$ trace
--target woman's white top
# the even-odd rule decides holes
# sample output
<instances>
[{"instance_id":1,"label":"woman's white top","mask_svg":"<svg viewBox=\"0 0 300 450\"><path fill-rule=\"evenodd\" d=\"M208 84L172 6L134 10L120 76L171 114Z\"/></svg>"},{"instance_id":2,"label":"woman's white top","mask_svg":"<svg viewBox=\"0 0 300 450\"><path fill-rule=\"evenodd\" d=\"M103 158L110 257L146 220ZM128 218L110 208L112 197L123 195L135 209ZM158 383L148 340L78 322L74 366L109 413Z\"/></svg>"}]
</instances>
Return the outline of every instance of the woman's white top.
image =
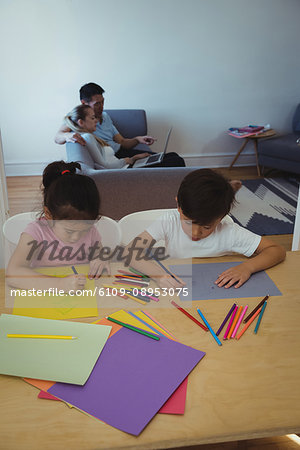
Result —
<instances>
[{"instance_id":1,"label":"woman's white top","mask_svg":"<svg viewBox=\"0 0 300 450\"><path fill-rule=\"evenodd\" d=\"M102 146L91 133L81 133L82 136L86 142L86 145L89 152L95 163L96 163L104 169L114 169L127 168L128 164L126 163L124 158L119 160L115 155L114 150L109 146Z\"/></svg>"}]
</instances>

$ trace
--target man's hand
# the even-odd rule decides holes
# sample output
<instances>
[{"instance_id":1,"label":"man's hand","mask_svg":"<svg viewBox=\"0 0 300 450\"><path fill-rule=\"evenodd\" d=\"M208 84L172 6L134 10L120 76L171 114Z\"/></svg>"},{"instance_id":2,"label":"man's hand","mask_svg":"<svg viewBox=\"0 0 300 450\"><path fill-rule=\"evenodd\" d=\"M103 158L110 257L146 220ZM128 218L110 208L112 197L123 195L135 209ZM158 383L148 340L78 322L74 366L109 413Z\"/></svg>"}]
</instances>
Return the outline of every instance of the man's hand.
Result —
<instances>
[{"instance_id":1,"label":"man's hand","mask_svg":"<svg viewBox=\"0 0 300 450\"><path fill-rule=\"evenodd\" d=\"M67 142L76 142L84 146L86 145L86 141L84 139L79 133L71 132L69 133L65 133L66 141Z\"/></svg>"},{"instance_id":2,"label":"man's hand","mask_svg":"<svg viewBox=\"0 0 300 450\"><path fill-rule=\"evenodd\" d=\"M152 145L157 139L154 138L150 136L146 135L147 136L136 136L135 139L137 139L139 143L148 145Z\"/></svg>"}]
</instances>

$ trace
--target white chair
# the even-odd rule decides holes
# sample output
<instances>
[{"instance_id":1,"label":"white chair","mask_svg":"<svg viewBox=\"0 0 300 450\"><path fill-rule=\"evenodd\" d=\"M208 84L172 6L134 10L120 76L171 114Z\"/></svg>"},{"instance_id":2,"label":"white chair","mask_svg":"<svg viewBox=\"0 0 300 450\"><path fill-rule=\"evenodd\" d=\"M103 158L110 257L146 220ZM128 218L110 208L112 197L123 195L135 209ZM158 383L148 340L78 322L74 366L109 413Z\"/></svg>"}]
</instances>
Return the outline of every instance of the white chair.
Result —
<instances>
[{"instance_id":1,"label":"white chair","mask_svg":"<svg viewBox=\"0 0 300 450\"><path fill-rule=\"evenodd\" d=\"M119 224L121 228L122 236L122 245L127 245L135 237L141 233L154 221L166 211L172 211L175 209L156 209L154 210L149 210L136 212L125 216L121 219L120 218ZM165 244L161 241L159 241L155 243L155 247L160 246Z\"/></svg>"},{"instance_id":2,"label":"white chair","mask_svg":"<svg viewBox=\"0 0 300 450\"><path fill-rule=\"evenodd\" d=\"M5 240L6 248L8 248L8 253L6 252L9 256L12 254L18 243L21 234L29 223L37 219L40 214L33 212L27 212L23 213L17 214L7 219L3 225L3 233ZM117 222L110 218L103 215L95 225L101 236L101 241L103 246L111 248L113 250L121 241L121 229Z\"/></svg>"},{"instance_id":3,"label":"white chair","mask_svg":"<svg viewBox=\"0 0 300 450\"><path fill-rule=\"evenodd\" d=\"M296 212L294 228L293 235L292 247L292 251L300 250L300 187L299 189L298 200Z\"/></svg>"}]
</instances>

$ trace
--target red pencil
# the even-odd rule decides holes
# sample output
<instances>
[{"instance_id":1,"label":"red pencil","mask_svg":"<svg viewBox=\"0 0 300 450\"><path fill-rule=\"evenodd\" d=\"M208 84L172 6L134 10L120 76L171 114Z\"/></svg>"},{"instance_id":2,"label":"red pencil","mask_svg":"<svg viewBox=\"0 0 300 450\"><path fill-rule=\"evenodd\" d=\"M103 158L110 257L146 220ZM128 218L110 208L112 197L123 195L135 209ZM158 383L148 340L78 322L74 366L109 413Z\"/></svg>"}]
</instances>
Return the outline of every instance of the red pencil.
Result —
<instances>
[{"instance_id":1,"label":"red pencil","mask_svg":"<svg viewBox=\"0 0 300 450\"><path fill-rule=\"evenodd\" d=\"M171 301L171 305L172 304L184 314L192 320L198 325L205 331L208 331L208 328L201 323L191 315L185 310L178 305L173 301Z\"/></svg>"}]
</instances>

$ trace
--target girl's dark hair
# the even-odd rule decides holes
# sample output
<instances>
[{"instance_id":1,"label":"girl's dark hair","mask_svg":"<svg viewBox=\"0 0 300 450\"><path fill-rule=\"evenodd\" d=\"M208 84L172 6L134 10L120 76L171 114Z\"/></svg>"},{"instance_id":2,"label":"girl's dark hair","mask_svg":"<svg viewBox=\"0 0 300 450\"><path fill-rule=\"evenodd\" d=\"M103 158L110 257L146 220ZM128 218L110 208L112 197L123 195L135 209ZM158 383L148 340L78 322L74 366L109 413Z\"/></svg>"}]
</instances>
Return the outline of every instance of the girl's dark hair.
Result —
<instances>
[{"instance_id":1,"label":"girl's dark hair","mask_svg":"<svg viewBox=\"0 0 300 450\"><path fill-rule=\"evenodd\" d=\"M199 169L188 174L183 180L180 186L177 196L177 202L183 213L187 218L200 225L207 225L228 214L234 201L234 192L229 182L221 175L210 169Z\"/></svg>"},{"instance_id":2,"label":"girl's dark hair","mask_svg":"<svg viewBox=\"0 0 300 450\"><path fill-rule=\"evenodd\" d=\"M95 220L99 218L100 202L100 196L96 185L93 179L84 175L76 174L76 169L81 169L80 163L74 162L55 161L47 166L44 170L42 179L43 189L44 205L49 211L53 220Z\"/></svg>"}]
</instances>

